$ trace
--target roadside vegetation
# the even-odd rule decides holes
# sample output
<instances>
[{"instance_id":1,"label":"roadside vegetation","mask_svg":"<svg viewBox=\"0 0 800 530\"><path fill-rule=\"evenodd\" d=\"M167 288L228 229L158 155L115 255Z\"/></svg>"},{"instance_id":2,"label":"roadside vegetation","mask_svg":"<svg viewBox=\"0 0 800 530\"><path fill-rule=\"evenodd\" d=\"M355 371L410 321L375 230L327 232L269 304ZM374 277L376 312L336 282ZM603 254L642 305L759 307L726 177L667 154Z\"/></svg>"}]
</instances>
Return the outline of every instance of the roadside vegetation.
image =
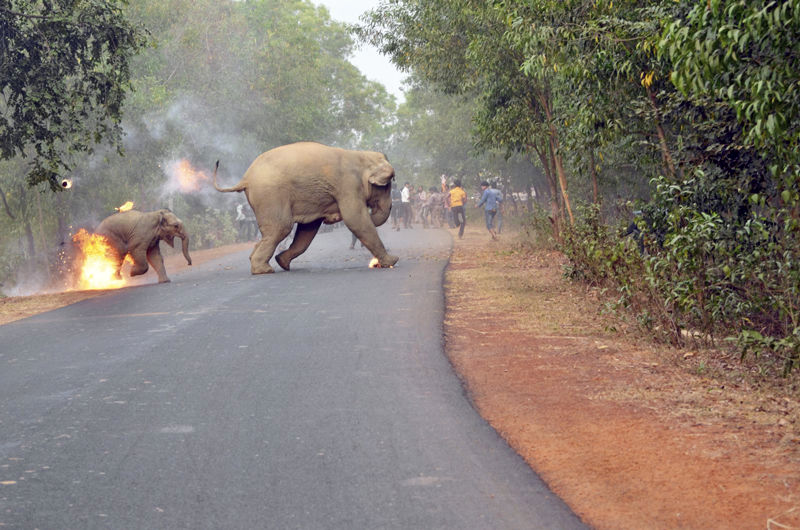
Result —
<instances>
[{"instance_id":1,"label":"roadside vegetation","mask_svg":"<svg viewBox=\"0 0 800 530\"><path fill-rule=\"evenodd\" d=\"M5 295L59 282L59 254L79 227L94 225L128 199L144 210L168 205L185 220L197 248L234 242L234 198L206 193L208 183L192 189L179 188L168 168L184 159L201 174L221 159L221 180L237 180L255 156L273 146L303 139L386 152L401 182L439 187L442 178L460 177L471 194L482 179L495 181L506 195L505 217L526 229L526 245L559 248L568 259L567 275L605 291L608 311L631 320L650 336L678 346L699 344L726 351L765 376L781 375L796 390L800 350L800 0L771 1L667 0L530 0L383 0L353 28L331 20L327 11L306 0L81 2L45 4L0 0L0 47L6 52L0 72L0 277ZM399 102L347 61L360 43L372 43L408 74L405 100Z\"/></svg>"},{"instance_id":2,"label":"roadside vegetation","mask_svg":"<svg viewBox=\"0 0 800 530\"><path fill-rule=\"evenodd\" d=\"M569 276L606 289L612 311L627 311L649 334L679 346L694 342L731 349L765 373L791 376L786 382L794 386L800 357L800 247L798 237L800 154L797 143L800 132L800 1L570 1L433 1L384 2L360 28L361 35L380 46L394 61L413 72L415 84L465 99L472 110L472 133L477 148L500 150L536 161L544 176L552 241L567 255Z\"/></svg>"}]
</instances>

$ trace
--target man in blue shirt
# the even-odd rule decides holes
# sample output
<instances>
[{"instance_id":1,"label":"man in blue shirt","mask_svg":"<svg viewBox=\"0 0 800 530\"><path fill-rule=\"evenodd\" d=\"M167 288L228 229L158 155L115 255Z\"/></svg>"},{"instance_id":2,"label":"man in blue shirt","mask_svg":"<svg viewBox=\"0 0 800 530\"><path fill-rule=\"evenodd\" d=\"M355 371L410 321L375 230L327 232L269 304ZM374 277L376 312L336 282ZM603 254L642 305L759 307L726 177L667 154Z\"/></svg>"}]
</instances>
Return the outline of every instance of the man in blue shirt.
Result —
<instances>
[{"instance_id":1,"label":"man in blue shirt","mask_svg":"<svg viewBox=\"0 0 800 530\"><path fill-rule=\"evenodd\" d=\"M490 189L497 195L498 204L497 213L495 217L496 225L496 233L501 234L502 232L504 203L503 202L504 197L502 192L496 184L490 185Z\"/></svg>"},{"instance_id":2,"label":"man in blue shirt","mask_svg":"<svg viewBox=\"0 0 800 530\"><path fill-rule=\"evenodd\" d=\"M502 202L502 196L491 189L489 183L486 181L482 181L481 186L483 192L480 200L476 207L484 206L485 212L486 227L493 239L497 239L497 235L493 226L495 216L496 216L500 202Z\"/></svg>"}]
</instances>

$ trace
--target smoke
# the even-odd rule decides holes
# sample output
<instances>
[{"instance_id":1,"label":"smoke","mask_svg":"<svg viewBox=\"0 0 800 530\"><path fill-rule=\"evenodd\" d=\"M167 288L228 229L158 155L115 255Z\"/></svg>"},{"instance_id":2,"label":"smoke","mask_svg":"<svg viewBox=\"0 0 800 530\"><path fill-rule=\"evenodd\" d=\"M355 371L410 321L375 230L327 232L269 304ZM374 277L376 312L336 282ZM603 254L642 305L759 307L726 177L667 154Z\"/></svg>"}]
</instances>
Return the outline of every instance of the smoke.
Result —
<instances>
[{"instance_id":1,"label":"smoke","mask_svg":"<svg viewBox=\"0 0 800 530\"><path fill-rule=\"evenodd\" d=\"M242 125L224 120L224 114L220 115L209 111L209 106L198 97L184 96L164 111L143 116L128 139L131 147L156 144L170 146L166 155L162 156L158 165L162 173L163 181L157 188L159 201L167 205L174 205L180 196L195 208L227 209L237 202L237 197L217 192L213 187L212 178L215 162L220 159L219 181L225 186L238 182L251 161L267 148L259 146L253 135L247 135Z\"/></svg>"},{"instance_id":2,"label":"smoke","mask_svg":"<svg viewBox=\"0 0 800 530\"><path fill-rule=\"evenodd\" d=\"M117 207L130 200L141 210L152 210L163 207L171 208L185 221L193 219L193 228L224 213L234 214L235 206L244 199L240 194L220 193L213 188L212 179L215 161L220 160L219 183L225 187L237 183L253 159L268 148L243 126L223 112L212 112L199 96L186 96L161 111L138 116L131 115L122 123L124 159L117 157L115 148L107 145L98 145L92 154L76 163L73 172L64 178L57 205L66 226L59 225L59 233L50 232L41 236L34 225L36 257L15 248L27 248L27 244L6 240L0 249L0 292L9 296L16 296L63 291L66 287L60 276L63 264L55 262L64 250L72 247L71 235L81 227L91 231ZM204 234L198 233L192 240L194 245L200 243ZM41 242L46 241L50 248L42 248ZM48 208L52 211L57 208L52 204ZM164 252L174 251L161 246Z\"/></svg>"},{"instance_id":3,"label":"smoke","mask_svg":"<svg viewBox=\"0 0 800 530\"><path fill-rule=\"evenodd\" d=\"M3 294L10 297L25 296L36 294L48 294L54 292L59 292L61 289L51 287L52 282L48 275L41 270L26 270L25 272L19 271L13 285L9 286L2 285Z\"/></svg>"}]
</instances>

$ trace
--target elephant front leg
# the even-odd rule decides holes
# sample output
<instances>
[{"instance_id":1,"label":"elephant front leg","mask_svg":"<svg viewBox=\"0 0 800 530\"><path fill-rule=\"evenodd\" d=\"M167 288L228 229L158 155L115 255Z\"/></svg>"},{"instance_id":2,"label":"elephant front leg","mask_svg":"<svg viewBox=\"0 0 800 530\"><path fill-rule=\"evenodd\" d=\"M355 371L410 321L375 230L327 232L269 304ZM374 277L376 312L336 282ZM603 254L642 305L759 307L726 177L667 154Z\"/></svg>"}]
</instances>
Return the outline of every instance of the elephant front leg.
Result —
<instances>
[{"instance_id":1,"label":"elephant front leg","mask_svg":"<svg viewBox=\"0 0 800 530\"><path fill-rule=\"evenodd\" d=\"M378 234L376 226L373 224L366 207L360 208L356 205L342 205L340 202L340 210L342 211L343 219L347 227L378 260L381 267L390 267L396 264L399 258L396 256L388 253Z\"/></svg>"},{"instance_id":2,"label":"elephant front leg","mask_svg":"<svg viewBox=\"0 0 800 530\"><path fill-rule=\"evenodd\" d=\"M147 261L146 250L133 249L129 253L133 262L130 269L130 275L131 277L145 274L149 269Z\"/></svg>"},{"instance_id":3,"label":"elephant front leg","mask_svg":"<svg viewBox=\"0 0 800 530\"><path fill-rule=\"evenodd\" d=\"M293 240L289 248L277 255L276 258L277 263L285 270L290 270L290 262L298 256L305 252L321 226L323 219L321 218L309 223L298 223Z\"/></svg>"},{"instance_id":4,"label":"elephant front leg","mask_svg":"<svg viewBox=\"0 0 800 530\"><path fill-rule=\"evenodd\" d=\"M158 244L156 245L147 250L147 260L156 272L158 276L158 283L166 283L171 281L167 276L162 256Z\"/></svg>"}]
</instances>

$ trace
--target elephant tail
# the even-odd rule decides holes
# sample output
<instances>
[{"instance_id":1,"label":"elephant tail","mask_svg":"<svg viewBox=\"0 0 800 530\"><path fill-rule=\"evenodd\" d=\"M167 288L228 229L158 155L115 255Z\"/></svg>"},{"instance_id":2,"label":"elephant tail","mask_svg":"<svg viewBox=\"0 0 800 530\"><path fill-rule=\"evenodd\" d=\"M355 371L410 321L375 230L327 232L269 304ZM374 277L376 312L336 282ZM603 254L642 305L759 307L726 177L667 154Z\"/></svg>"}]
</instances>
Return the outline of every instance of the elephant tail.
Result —
<instances>
[{"instance_id":1,"label":"elephant tail","mask_svg":"<svg viewBox=\"0 0 800 530\"><path fill-rule=\"evenodd\" d=\"M240 192L245 190L246 186L241 182L233 187L227 188L220 188L217 183L217 172L219 165L219 160L217 160L213 176L213 184L216 190L222 192Z\"/></svg>"}]
</instances>

